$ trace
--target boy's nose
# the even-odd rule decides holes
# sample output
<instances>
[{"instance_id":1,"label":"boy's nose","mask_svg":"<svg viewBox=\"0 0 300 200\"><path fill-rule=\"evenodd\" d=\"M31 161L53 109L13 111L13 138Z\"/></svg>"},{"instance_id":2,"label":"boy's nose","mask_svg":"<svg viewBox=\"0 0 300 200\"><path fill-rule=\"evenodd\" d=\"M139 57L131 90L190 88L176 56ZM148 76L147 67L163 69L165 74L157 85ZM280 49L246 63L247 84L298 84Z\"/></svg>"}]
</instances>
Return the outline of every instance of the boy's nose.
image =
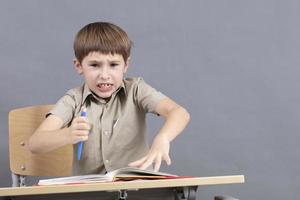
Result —
<instances>
[{"instance_id":1,"label":"boy's nose","mask_svg":"<svg viewBox=\"0 0 300 200\"><path fill-rule=\"evenodd\" d=\"M105 80L109 78L109 73L107 69L104 69L100 71L100 75L99 73L101 79L105 79Z\"/></svg>"}]
</instances>

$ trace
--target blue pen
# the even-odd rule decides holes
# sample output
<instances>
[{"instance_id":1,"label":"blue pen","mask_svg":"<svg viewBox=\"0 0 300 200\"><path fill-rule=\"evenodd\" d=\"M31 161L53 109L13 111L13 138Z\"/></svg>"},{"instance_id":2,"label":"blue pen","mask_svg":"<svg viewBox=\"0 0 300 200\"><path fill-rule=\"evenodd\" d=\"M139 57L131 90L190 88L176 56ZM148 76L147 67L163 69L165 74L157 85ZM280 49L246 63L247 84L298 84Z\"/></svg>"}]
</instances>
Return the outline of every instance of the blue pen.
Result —
<instances>
[{"instance_id":1,"label":"blue pen","mask_svg":"<svg viewBox=\"0 0 300 200\"><path fill-rule=\"evenodd\" d=\"M80 160L81 158L82 151L83 147L83 143L85 142L82 141L78 143L77 154L77 160ZM86 108L84 108L81 112L81 116L83 117L87 117L87 115Z\"/></svg>"}]
</instances>

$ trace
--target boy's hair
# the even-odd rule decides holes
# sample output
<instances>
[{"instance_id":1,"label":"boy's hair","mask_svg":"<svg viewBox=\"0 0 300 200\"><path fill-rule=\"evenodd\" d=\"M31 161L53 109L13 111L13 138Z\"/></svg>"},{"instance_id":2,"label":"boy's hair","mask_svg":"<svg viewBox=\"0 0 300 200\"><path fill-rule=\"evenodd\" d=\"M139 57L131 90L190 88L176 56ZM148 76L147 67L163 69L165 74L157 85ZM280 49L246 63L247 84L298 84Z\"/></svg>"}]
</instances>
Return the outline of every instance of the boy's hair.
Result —
<instances>
[{"instance_id":1,"label":"boy's hair","mask_svg":"<svg viewBox=\"0 0 300 200\"><path fill-rule=\"evenodd\" d=\"M129 38L125 31L119 27L113 24L105 22L96 22L88 24L81 29L77 34L75 38L74 45L73 47L76 59L81 63L85 56L86 56L91 52L99 52L105 54L110 54L108 53L114 54L116 53L122 55L125 63L130 55L132 43Z\"/></svg>"}]
</instances>

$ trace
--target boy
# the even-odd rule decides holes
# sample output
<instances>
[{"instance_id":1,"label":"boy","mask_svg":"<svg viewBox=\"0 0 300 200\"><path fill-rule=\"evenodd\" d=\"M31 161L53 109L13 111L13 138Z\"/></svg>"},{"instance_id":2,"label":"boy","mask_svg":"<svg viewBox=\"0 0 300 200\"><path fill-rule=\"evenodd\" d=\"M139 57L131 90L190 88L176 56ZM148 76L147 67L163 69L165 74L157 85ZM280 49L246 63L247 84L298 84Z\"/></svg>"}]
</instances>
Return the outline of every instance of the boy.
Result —
<instances>
[{"instance_id":1,"label":"boy","mask_svg":"<svg viewBox=\"0 0 300 200\"><path fill-rule=\"evenodd\" d=\"M86 25L75 36L74 47L75 56L74 65L78 74L83 75L85 82L83 86L69 90L57 103L29 140L29 149L34 153L45 153L68 144L75 144L84 141L82 156L79 161L76 155L77 151L74 151L73 175L102 173L126 166L137 167L143 169L149 168L154 162L154 170L158 171L163 159L169 166L171 162L169 155L170 142L182 131L189 121L189 115L187 111L170 99L147 84L140 78L122 78L129 67L131 43L126 33L119 27L110 23L98 22ZM149 112L163 116L166 121L156 136L149 151L146 141L145 115ZM86 109L87 117L79 116L83 109Z\"/></svg>"}]
</instances>

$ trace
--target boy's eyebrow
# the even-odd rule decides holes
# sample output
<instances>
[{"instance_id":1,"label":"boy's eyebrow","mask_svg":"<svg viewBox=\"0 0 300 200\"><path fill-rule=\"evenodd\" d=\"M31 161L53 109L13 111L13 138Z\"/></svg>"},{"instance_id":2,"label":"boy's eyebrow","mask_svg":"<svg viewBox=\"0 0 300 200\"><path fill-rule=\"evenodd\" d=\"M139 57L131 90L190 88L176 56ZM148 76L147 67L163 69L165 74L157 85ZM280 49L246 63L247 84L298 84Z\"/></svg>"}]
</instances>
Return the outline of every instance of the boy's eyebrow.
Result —
<instances>
[{"instance_id":1,"label":"boy's eyebrow","mask_svg":"<svg viewBox=\"0 0 300 200\"><path fill-rule=\"evenodd\" d=\"M102 63L102 61L94 60L90 60L87 62L92 63L92 62L95 63L95 62L98 63Z\"/></svg>"},{"instance_id":2,"label":"boy's eyebrow","mask_svg":"<svg viewBox=\"0 0 300 200\"><path fill-rule=\"evenodd\" d=\"M120 60L109 60L109 62L120 62Z\"/></svg>"},{"instance_id":3,"label":"boy's eyebrow","mask_svg":"<svg viewBox=\"0 0 300 200\"><path fill-rule=\"evenodd\" d=\"M104 61L94 60L90 60L87 62L92 63L101 63ZM108 62L113 62L118 63L122 61L118 60L108 60Z\"/></svg>"},{"instance_id":4,"label":"boy's eyebrow","mask_svg":"<svg viewBox=\"0 0 300 200\"><path fill-rule=\"evenodd\" d=\"M88 63L91 64L95 64L93 63L99 64L100 63L101 65L102 61L93 60L89 60Z\"/></svg>"}]
</instances>

